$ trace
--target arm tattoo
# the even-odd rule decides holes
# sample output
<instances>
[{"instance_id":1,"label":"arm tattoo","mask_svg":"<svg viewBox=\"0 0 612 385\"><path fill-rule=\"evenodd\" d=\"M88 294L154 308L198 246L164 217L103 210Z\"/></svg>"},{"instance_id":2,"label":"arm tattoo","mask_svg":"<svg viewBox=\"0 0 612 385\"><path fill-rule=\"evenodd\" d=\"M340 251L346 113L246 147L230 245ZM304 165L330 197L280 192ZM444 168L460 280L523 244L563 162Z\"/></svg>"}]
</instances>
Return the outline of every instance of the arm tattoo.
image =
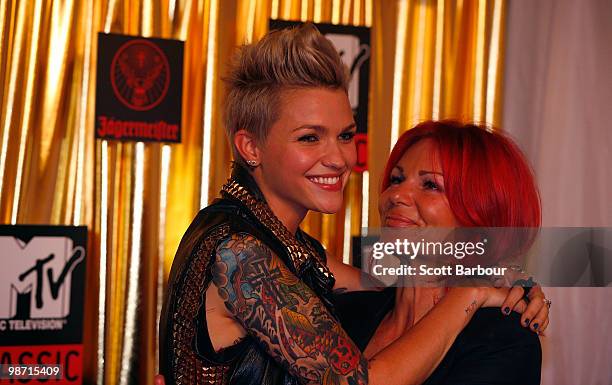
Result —
<instances>
[{"instance_id":1,"label":"arm tattoo","mask_svg":"<svg viewBox=\"0 0 612 385\"><path fill-rule=\"evenodd\" d=\"M217 247L215 263L213 269L213 279L226 306L235 319L253 336L259 341L270 355L294 375L309 384L347 384L354 385L367 383L367 361L334 318L330 314L314 292L290 271L280 258L259 240L248 234L240 233L228 237Z\"/></svg>"}]
</instances>

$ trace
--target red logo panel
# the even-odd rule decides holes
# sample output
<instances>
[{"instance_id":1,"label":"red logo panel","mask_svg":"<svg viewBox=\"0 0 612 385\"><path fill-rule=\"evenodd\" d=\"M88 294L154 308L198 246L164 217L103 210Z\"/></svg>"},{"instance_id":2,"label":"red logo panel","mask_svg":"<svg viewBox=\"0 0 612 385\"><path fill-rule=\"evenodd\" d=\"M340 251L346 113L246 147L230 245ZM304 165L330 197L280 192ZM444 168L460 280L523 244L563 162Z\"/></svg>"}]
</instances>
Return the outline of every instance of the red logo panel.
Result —
<instances>
[{"instance_id":1,"label":"red logo panel","mask_svg":"<svg viewBox=\"0 0 612 385\"><path fill-rule=\"evenodd\" d=\"M111 82L114 93L120 102L130 109L138 111L147 111L158 105L165 97L170 84L170 69L167 57L163 51L151 41L137 38L126 43L118 49L112 61L111 70Z\"/></svg>"}]
</instances>

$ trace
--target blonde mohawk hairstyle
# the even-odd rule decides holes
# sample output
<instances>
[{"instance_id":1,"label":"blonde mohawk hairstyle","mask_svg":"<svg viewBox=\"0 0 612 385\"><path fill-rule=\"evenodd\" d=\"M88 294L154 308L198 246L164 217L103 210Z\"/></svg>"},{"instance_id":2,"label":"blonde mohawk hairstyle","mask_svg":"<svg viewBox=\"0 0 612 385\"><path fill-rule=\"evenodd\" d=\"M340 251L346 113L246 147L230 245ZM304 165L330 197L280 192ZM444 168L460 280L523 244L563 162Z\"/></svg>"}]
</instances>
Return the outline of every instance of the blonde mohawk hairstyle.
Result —
<instances>
[{"instance_id":1,"label":"blonde mohawk hairstyle","mask_svg":"<svg viewBox=\"0 0 612 385\"><path fill-rule=\"evenodd\" d=\"M228 89L225 112L225 123L226 131L236 161L245 164L232 142L235 134L239 129L244 129L253 134L260 143L266 139L269 129L277 120L280 107L280 95L283 90L297 88L320 87L334 89L343 89L346 93L348 86L348 71L332 43L320 33L314 25L307 23L295 28L272 31L267 34L258 42L242 46L235 55L225 80Z\"/></svg>"}]
</instances>

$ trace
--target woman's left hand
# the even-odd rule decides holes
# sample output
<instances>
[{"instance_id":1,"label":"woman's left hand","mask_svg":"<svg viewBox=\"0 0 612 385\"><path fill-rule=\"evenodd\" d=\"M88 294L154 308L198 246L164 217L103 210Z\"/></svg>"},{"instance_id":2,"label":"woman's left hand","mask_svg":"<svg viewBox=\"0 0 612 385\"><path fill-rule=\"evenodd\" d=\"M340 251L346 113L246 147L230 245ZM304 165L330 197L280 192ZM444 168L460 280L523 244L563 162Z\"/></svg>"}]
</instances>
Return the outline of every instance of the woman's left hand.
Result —
<instances>
[{"instance_id":1,"label":"woman's left hand","mask_svg":"<svg viewBox=\"0 0 612 385\"><path fill-rule=\"evenodd\" d=\"M508 315L513 310L522 313L521 320L521 326L528 327L533 331L542 335L549 323L549 306L546 301L544 293L539 285L532 287L527 296L528 302L524 298L525 289L520 286L515 286L510 289L501 307L502 313Z\"/></svg>"}]
</instances>

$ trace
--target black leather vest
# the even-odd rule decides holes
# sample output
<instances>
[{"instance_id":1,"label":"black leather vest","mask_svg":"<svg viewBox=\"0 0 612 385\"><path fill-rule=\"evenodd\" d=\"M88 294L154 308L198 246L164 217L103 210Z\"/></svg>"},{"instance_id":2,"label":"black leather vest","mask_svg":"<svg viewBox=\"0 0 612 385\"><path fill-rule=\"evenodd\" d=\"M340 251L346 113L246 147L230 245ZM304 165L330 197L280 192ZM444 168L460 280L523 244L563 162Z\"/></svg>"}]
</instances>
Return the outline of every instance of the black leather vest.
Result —
<instances>
[{"instance_id":1,"label":"black leather vest","mask_svg":"<svg viewBox=\"0 0 612 385\"><path fill-rule=\"evenodd\" d=\"M288 268L315 292L331 313L335 316L331 290L334 284L334 278L325 265L325 251L318 242L300 230L293 236L271 212L255 182L246 170L240 166L235 166L232 177L222 190L222 198L199 212L184 235L172 265L160 321L160 371L164 376L167 385L186 384L298 384L297 380L267 355L254 338L248 335L236 345L217 352L213 350L207 328L205 308L206 291L211 281L211 268L216 247L222 240L235 233L244 232L254 236L265 244L284 261Z\"/></svg>"}]
</instances>

